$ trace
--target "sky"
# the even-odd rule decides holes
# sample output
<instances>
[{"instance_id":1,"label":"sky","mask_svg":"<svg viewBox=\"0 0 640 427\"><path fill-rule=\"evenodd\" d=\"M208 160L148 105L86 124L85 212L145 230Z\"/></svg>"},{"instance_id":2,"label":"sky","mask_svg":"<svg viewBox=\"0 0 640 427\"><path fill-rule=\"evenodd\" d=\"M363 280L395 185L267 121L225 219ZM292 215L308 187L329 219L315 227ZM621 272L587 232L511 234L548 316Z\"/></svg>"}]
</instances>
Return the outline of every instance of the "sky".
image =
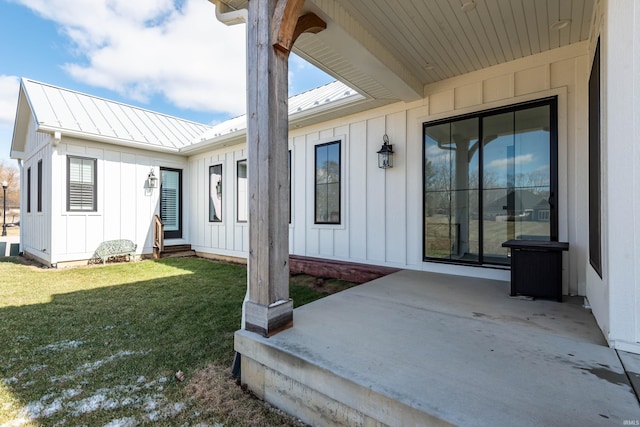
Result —
<instances>
[{"instance_id":1,"label":"sky","mask_svg":"<svg viewBox=\"0 0 640 427\"><path fill-rule=\"evenodd\" d=\"M20 78L27 78L202 123L215 124L245 113L246 64L245 25L227 26L217 21L213 4L205 0L0 0L0 160L13 165L15 161L9 160ZM294 95L335 80L292 53L289 69L289 96Z\"/></svg>"}]
</instances>

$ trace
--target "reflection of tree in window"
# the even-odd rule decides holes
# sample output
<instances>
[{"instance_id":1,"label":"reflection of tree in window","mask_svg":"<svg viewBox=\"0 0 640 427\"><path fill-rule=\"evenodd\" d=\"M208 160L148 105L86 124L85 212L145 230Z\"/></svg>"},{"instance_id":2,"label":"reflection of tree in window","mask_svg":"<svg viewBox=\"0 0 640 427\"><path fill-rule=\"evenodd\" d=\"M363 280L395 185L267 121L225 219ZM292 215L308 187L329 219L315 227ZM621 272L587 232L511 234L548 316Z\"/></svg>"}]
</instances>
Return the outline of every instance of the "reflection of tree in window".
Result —
<instances>
[{"instance_id":1,"label":"reflection of tree in window","mask_svg":"<svg viewBox=\"0 0 640 427\"><path fill-rule=\"evenodd\" d=\"M322 224L339 224L341 215L340 208L340 141L337 141L329 143L315 146L315 223Z\"/></svg>"},{"instance_id":2,"label":"reflection of tree in window","mask_svg":"<svg viewBox=\"0 0 640 427\"><path fill-rule=\"evenodd\" d=\"M210 166L209 169L210 180L209 187L209 222L222 222L222 164L218 165Z\"/></svg>"},{"instance_id":3,"label":"reflection of tree in window","mask_svg":"<svg viewBox=\"0 0 640 427\"><path fill-rule=\"evenodd\" d=\"M508 265L507 250L501 247L502 242L512 239L550 240L556 236L557 218L552 205L556 173L554 162L557 140L555 129L555 104L552 99L511 108L484 112L471 117L455 118L424 125L424 257L432 258Z\"/></svg>"}]
</instances>

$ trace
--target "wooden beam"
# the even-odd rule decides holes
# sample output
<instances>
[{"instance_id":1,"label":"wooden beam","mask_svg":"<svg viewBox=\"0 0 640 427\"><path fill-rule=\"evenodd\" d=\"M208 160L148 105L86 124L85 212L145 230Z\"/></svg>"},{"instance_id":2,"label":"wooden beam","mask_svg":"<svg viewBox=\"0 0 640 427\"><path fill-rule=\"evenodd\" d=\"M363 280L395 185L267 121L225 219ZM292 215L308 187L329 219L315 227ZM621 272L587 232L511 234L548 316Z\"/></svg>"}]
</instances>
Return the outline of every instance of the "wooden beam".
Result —
<instances>
[{"instance_id":1,"label":"wooden beam","mask_svg":"<svg viewBox=\"0 0 640 427\"><path fill-rule=\"evenodd\" d=\"M301 11L304 4L304 0L278 0L273 18L272 27L273 46L288 55L298 37L303 33L307 32L316 34L326 28L326 23L314 13L310 13L300 16Z\"/></svg>"},{"instance_id":2,"label":"wooden beam","mask_svg":"<svg viewBox=\"0 0 640 427\"><path fill-rule=\"evenodd\" d=\"M289 51L293 46L293 45L299 36L304 33L309 33L316 34L325 29L327 26L326 22L319 17L313 13L307 13L299 18L292 38L292 42Z\"/></svg>"}]
</instances>

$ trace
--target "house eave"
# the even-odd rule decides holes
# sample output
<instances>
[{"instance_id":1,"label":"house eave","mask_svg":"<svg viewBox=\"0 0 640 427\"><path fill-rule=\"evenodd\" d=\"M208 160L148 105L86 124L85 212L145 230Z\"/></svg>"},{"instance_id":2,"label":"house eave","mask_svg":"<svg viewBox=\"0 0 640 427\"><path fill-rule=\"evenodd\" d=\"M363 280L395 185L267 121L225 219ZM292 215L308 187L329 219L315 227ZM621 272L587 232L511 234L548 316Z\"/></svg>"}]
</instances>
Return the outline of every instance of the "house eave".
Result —
<instances>
[{"instance_id":1,"label":"house eave","mask_svg":"<svg viewBox=\"0 0 640 427\"><path fill-rule=\"evenodd\" d=\"M91 141L145 150L166 153L179 154L179 148L153 145L136 141L125 140L106 136L92 134L43 124L39 124L36 130L39 132L45 133L53 135L59 131L62 137L69 137Z\"/></svg>"},{"instance_id":2,"label":"house eave","mask_svg":"<svg viewBox=\"0 0 640 427\"><path fill-rule=\"evenodd\" d=\"M356 93L355 95L335 101L317 106L313 108L289 114L289 130L294 129L319 123L327 120L327 115L335 115L340 112L348 109L349 114L364 110L371 107L371 99ZM184 147L179 150L180 154L189 155L199 154L209 150L219 148L245 143L247 130L246 126L238 130L201 141Z\"/></svg>"},{"instance_id":3,"label":"house eave","mask_svg":"<svg viewBox=\"0 0 640 427\"><path fill-rule=\"evenodd\" d=\"M10 158L14 160L22 160L24 159L26 155L24 151L20 151L14 150L12 149L10 152Z\"/></svg>"},{"instance_id":4,"label":"house eave","mask_svg":"<svg viewBox=\"0 0 640 427\"><path fill-rule=\"evenodd\" d=\"M246 127L237 131L201 141L181 148L178 153L185 155L193 155L202 153L214 149L227 147L240 144L246 142Z\"/></svg>"}]
</instances>

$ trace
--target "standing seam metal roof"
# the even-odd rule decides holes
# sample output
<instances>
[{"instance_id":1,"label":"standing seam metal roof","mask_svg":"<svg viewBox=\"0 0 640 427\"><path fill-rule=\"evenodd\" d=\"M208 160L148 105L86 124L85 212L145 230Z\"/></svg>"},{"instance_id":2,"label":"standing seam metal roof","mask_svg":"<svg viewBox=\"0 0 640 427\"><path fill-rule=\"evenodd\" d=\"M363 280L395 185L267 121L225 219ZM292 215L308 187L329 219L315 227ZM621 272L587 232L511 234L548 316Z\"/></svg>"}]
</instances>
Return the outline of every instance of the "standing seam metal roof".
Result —
<instances>
[{"instance_id":1,"label":"standing seam metal roof","mask_svg":"<svg viewBox=\"0 0 640 427\"><path fill-rule=\"evenodd\" d=\"M40 130L51 131L71 132L85 135L89 138L105 138L125 144L133 143L153 149L161 149L177 151L202 142L213 142L222 136L246 130L246 115L234 118L214 126L205 125L140 108L23 78L22 85ZM289 98L289 118L295 118L313 114L317 111L325 111L333 107L363 100L366 98L340 81L336 81Z\"/></svg>"},{"instance_id":2,"label":"standing seam metal roof","mask_svg":"<svg viewBox=\"0 0 640 427\"><path fill-rule=\"evenodd\" d=\"M77 132L91 136L115 139L127 143L133 142L138 144L147 145L149 149L162 148L179 149L189 145L213 127L120 103L100 98L28 79L23 79L22 82L26 95L39 127L54 130Z\"/></svg>"},{"instance_id":3,"label":"standing seam metal roof","mask_svg":"<svg viewBox=\"0 0 640 427\"><path fill-rule=\"evenodd\" d=\"M363 100L365 97L343 83L339 81L335 81L288 98L288 112L290 120L297 115L303 115L306 113L312 113L314 109L330 108L334 105L341 102L354 102ZM246 114L226 121L214 126L211 130L200 136L199 141L209 140L246 129Z\"/></svg>"}]
</instances>

